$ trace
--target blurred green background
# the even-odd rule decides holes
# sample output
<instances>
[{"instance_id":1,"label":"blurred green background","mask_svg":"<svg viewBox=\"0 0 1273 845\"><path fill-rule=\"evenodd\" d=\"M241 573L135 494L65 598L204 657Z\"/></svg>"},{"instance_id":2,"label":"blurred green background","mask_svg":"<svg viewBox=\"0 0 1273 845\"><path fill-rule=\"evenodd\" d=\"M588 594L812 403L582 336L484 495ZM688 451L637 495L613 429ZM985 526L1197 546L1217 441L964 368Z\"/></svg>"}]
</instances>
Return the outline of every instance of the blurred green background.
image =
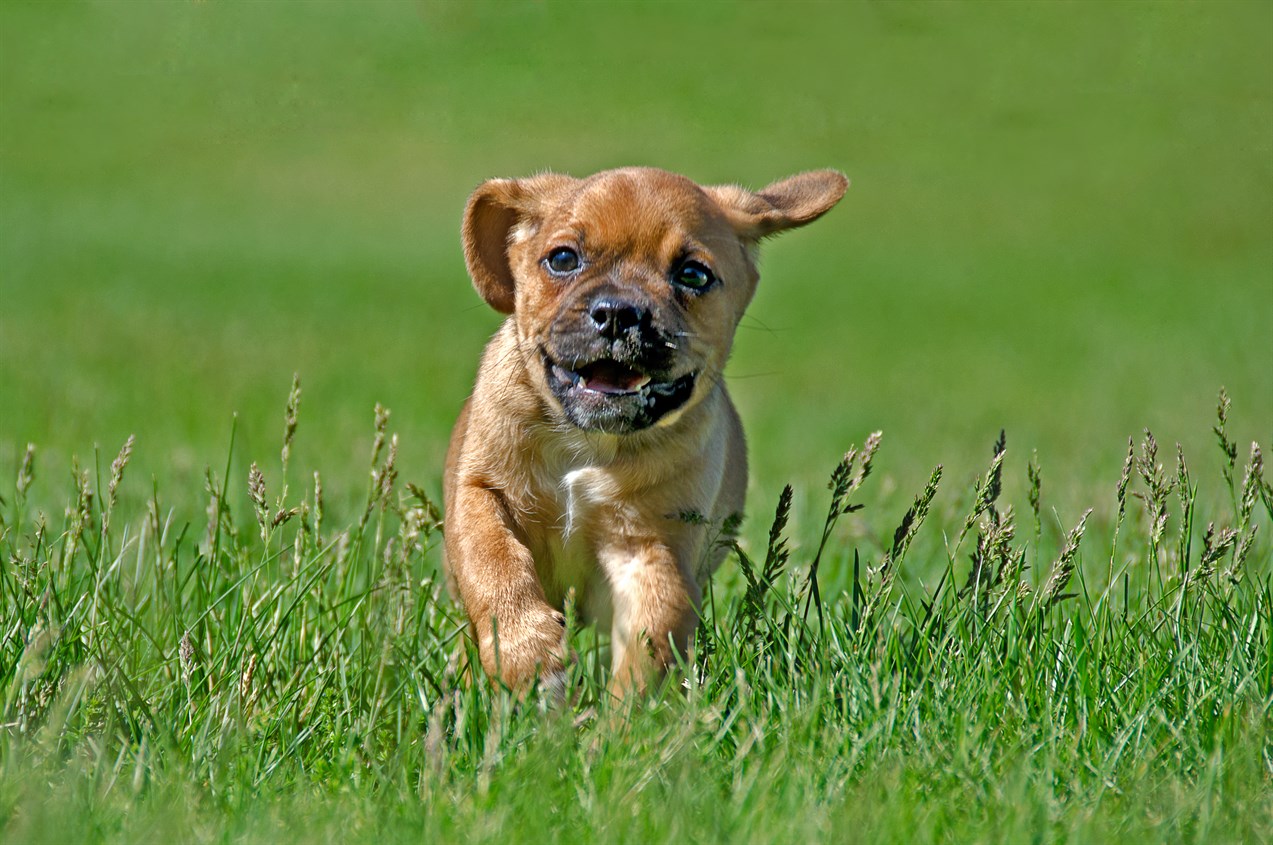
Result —
<instances>
[{"instance_id":1,"label":"blurred green background","mask_svg":"<svg viewBox=\"0 0 1273 845\"><path fill-rule=\"evenodd\" d=\"M843 203L823 220L766 246L761 289L740 334L728 377L751 437L753 512L767 512L782 482L819 487L844 448L883 428L882 491L908 499L938 461L959 484L983 467L1001 426L1017 459L1038 448L1047 488L1063 498L1111 494L1128 436L1150 425L1165 443L1181 440L1212 470L1219 459L1209 441L1217 388L1226 384L1235 401L1233 427L1240 443L1273 435L1273 3L922 3L186 2L4 2L0 4L0 470L8 475L28 440L42 447L37 492L59 502L71 453L108 462L130 431L139 435L132 473L166 484L169 500L198 501L204 465L222 465L232 414L237 411L240 461L276 462L286 392L295 370L305 387L294 467L319 468L340 487L360 493L375 401L393 409L404 476L437 490L448 428L471 383L479 350L499 320L470 290L457 236L464 198L482 179L552 169L580 175L625 163L662 166L703 181L762 185L801 169L839 167L854 181Z\"/></svg>"}]
</instances>

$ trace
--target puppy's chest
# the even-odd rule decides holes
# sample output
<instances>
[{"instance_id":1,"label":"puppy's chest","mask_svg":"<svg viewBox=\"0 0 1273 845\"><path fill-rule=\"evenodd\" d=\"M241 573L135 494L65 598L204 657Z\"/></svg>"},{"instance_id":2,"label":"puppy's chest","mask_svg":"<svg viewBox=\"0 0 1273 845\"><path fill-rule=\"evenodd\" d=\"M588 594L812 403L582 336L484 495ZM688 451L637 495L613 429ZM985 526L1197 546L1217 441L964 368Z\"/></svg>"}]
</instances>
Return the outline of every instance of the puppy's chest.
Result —
<instances>
[{"instance_id":1,"label":"puppy's chest","mask_svg":"<svg viewBox=\"0 0 1273 845\"><path fill-rule=\"evenodd\" d=\"M560 512L562 533L566 538L595 535L595 529L603 527L609 516L611 522L623 507L620 481L608 467L584 466L562 472L555 488L555 500Z\"/></svg>"},{"instance_id":2,"label":"puppy's chest","mask_svg":"<svg viewBox=\"0 0 1273 845\"><path fill-rule=\"evenodd\" d=\"M541 477L541 501L546 513L541 525L543 532L535 560L547 592L563 596L573 588L579 601L587 602L590 593L604 592L596 582L602 565L598 555L626 533L631 517L631 509L624 499L621 481L609 467L581 466L565 469L549 477Z\"/></svg>"}]
</instances>

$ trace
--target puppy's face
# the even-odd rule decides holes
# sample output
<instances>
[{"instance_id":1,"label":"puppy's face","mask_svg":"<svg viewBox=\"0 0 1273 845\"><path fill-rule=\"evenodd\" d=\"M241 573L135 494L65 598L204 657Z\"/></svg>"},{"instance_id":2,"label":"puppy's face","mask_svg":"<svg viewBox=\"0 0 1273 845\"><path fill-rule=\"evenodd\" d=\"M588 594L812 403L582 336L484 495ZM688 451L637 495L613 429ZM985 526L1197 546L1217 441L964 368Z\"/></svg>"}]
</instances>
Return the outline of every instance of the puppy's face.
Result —
<instances>
[{"instance_id":1,"label":"puppy's face","mask_svg":"<svg viewBox=\"0 0 1273 845\"><path fill-rule=\"evenodd\" d=\"M513 229L508 255L515 274L515 313L522 350L567 420L581 428L622 435L670 420L707 390L723 369L736 325L754 290L757 272L719 206L688 179L659 171L606 172L581 183L544 208L542 216Z\"/></svg>"},{"instance_id":2,"label":"puppy's face","mask_svg":"<svg viewBox=\"0 0 1273 845\"><path fill-rule=\"evenodd\" d=\"M602 172L583 181L550 173L525 180L491 180L471 197L463 226L466 255L475 286L495 309L514 315L522 361L536 387L565 421L586 430L625 434L670 422L708 393L721 377L735 329L756 287L755 246L761 236L815 219L838 200L848 183L831 171L800 175L754 195L736 187L702 187L681 176L644 167Z\"/></svg>"}]
</instances>

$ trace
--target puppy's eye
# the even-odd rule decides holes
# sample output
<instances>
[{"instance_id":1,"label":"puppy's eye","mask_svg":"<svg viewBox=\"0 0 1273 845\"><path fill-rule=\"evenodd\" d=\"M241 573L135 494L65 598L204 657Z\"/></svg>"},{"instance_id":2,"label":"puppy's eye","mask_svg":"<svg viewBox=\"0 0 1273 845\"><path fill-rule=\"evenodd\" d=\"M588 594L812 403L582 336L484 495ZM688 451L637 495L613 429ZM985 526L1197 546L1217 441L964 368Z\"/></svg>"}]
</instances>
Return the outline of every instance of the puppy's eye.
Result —
<instances>
[{"instance_id":1,"label":"puppy's eye","mask_svg":"<svg viewBox=\"0 0 1273 845\"><path fill-rule=\"evenodd\" d=\"M579 254L573 249L566 247L560 247L551 251L545 260L546 265L550 272L556 275L567 275L579 269L582 263Z\"/></svg>"},{"instance_id":2,"label":"puppy's eye","mask_svg":"<svg viewBox=\"0 0 1273 845\"><path fill-rule=\"evenodd\" d=\"M694 291L703 291L716 282L716 278L712 271L705 265L697 261L689 260L681 264L673 274L673 280L679 285Z\"/></svg>"}]
</instances>

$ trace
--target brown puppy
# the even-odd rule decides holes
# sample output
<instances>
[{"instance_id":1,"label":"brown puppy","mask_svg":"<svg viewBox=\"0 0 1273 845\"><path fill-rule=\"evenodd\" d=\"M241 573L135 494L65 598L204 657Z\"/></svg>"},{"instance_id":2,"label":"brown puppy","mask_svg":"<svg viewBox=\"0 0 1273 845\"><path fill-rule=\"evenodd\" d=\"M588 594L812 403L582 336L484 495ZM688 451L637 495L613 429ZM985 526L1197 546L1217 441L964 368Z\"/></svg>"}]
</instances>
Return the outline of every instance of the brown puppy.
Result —
<instances>
[{"instance_id":1,"label":"brown puppy","mask_svg":"<svg viewBox=\"0 0 1273 845\"><path fill-rule=\"evenodd\" d=\"M474 390L456 422L448 454L445 481L445 537L448 580L465 607L486 673L520 689L536 679L560 690L565 656L561 607L572 589L583 618L611 628L613 691L639 689L664 672L688 646L704 584L725 553L715 538L743 505L747 473L743 431L721 377L737 325L757 285L756 248L762 237L811 222L834 206L849 185L838 171L818 171L794 176L754 193L735 186L706 187L657 169L627 168L579 179L549 173L522 180L493 179L478 187L467 204L462 231L467 265L476 289L495 310L510 315L484 351Z\"/></svg>"}]
</instances>

